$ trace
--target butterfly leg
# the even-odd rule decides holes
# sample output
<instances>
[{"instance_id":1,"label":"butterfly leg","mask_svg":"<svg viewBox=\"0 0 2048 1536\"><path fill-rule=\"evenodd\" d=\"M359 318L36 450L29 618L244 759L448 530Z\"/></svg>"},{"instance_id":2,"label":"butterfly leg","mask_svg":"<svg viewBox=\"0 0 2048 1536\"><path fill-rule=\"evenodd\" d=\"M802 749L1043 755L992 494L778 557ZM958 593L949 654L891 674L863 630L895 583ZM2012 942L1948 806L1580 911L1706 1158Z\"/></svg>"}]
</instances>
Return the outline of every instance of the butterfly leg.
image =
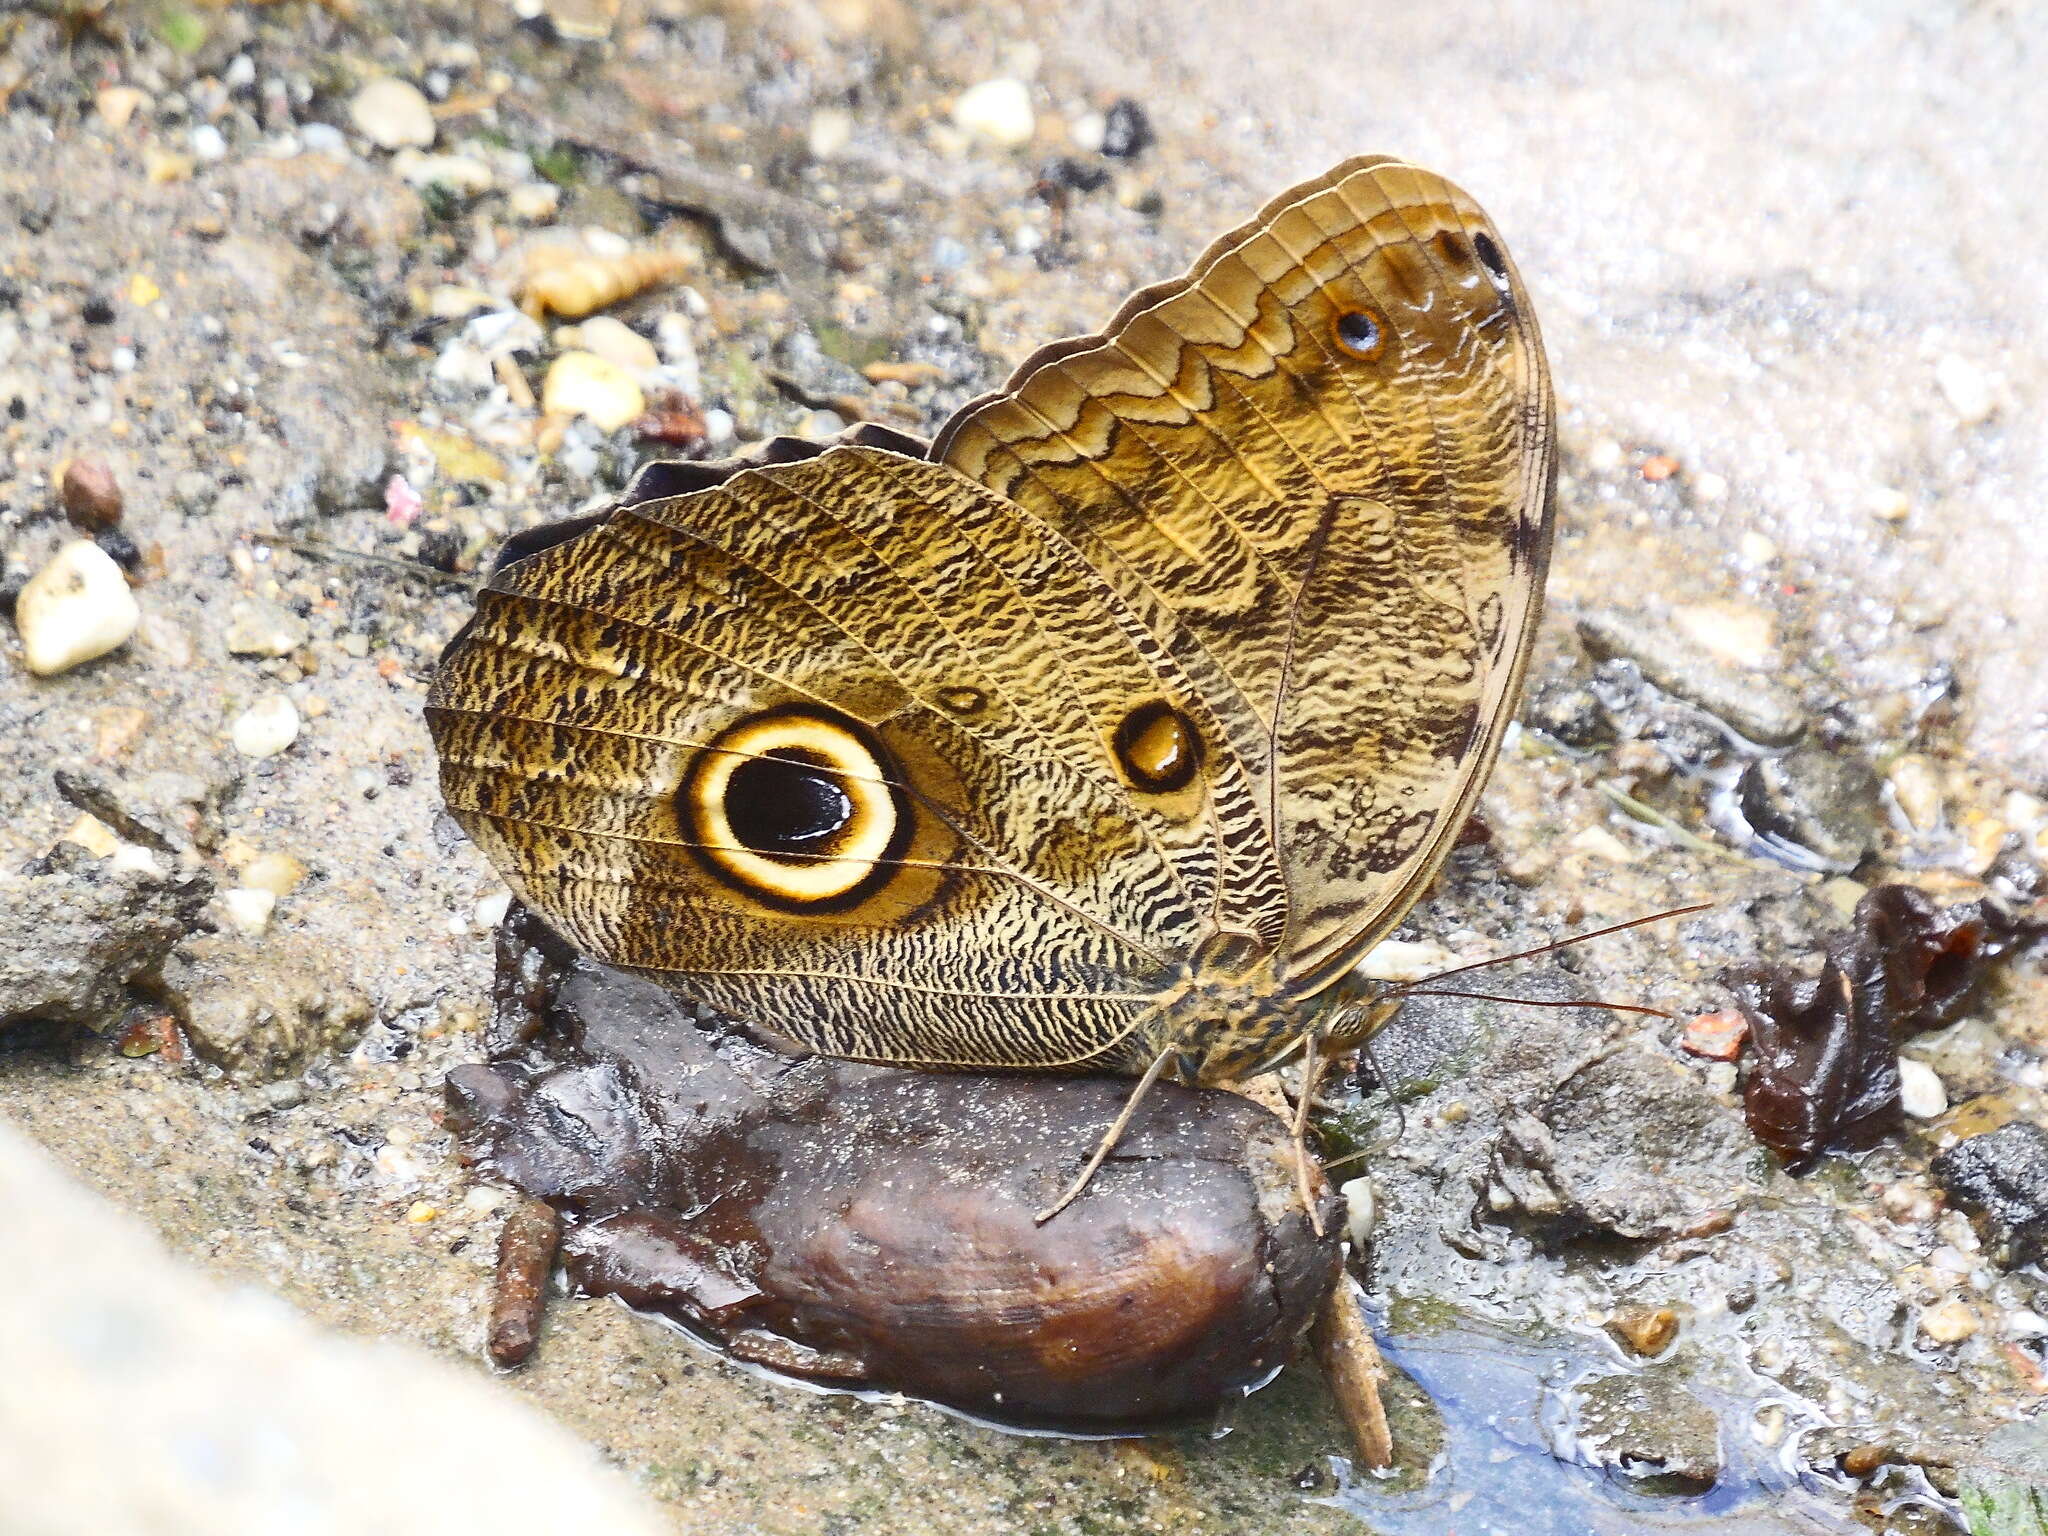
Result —
<instances>
[{"instance_id":1,"label":"butterfly leg","mask_svg":"<svg viewBox=\"0 0 2048 1536\"><path fill-rule=\"evenodd\" d=\"M1319 1032L1311 1029L1303 1039L1302 1078L1299 1096L1294 1108L1291 1129L1298 1192L1314 1233L1319 1238L1324 1235L1324 1228L1313 1192L1309 1155L1306 1143L1309 1112L1320 1076L1323 1063L1318 1054Z\"/></svg>"},{"instance_id":2,"label":"butterfly leg","mask_svg":"<svg viewBox=\"0 0 2048 1536\"><path fill-rule=\"evenodd\" d=\"M1081 1194L1102 1164L1114 1149L1131 1122L1140 1103L1159 1079L1177 1052L1170 1046L1156 1056L1136 1085L1083 1169L1052 1204L1035 1216L1035 1222L1042 1225L1056 1215Z\"/></svg>"}]
</instances>

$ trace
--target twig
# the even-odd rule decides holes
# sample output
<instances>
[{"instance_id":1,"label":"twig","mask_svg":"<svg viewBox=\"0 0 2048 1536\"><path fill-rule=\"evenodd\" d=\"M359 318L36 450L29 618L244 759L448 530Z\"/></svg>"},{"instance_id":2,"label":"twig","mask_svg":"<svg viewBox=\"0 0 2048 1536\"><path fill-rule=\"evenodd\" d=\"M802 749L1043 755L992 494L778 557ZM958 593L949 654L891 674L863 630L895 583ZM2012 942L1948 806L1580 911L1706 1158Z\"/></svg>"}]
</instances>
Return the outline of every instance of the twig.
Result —
<instances>
[{"instance_id":1,"label":"twig","mask_svg":"<svg viewBox=\"0 0 2048 1536\"><path fill-rule=\"evenodd\" d=\"M1310 1332L1314 1351L1363 1465L1372 1470L1384 1470L1393 1464L1394 1454L1391 1434L1380 1393L1390 1376L1365 1315L1362 1292L1350 1274L1342 1275Z\"/></svg>"}]
</instances>

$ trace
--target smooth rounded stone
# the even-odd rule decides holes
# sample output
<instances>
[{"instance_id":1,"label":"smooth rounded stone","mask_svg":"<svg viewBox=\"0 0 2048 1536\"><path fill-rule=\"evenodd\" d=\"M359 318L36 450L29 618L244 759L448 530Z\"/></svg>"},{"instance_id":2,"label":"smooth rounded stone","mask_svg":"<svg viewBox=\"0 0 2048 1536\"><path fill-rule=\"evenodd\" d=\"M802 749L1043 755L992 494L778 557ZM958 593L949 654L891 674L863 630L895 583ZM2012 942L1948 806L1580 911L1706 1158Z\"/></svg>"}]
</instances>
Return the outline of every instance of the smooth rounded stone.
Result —
<instances>
[{"instance_id":1,"label":"smooth rounded stone","mask_svg":"<svg viewBox=\"0 0 2048 1536\"><path fill-rule=\"evenodd\" d=\"M409 185L423 189L432 187L464 196L477 196L492 190L495 184L494 173L489 165L475 157L448 153L426 154L412 148L399 150L392 160L392 169Z\"/></svg>"},{"instance_id":2,"label":"smooth rounded stone","mask_svg":"<svg viewBox=\"0 0 2048 1536\"><path fill-rule=\"evenodd\" d=\"M1648 682L1716 716L1743 737L1762 746L1788 746L1805 732L1804 713L1796 696L1761 673L1744 670L1723 661L1670 624L1622 610L1598 610L1581 616L1576 627L1581 642L1596 661L1619 657L1635 662Z\"/></svg>"},{"instance_id":3,"label":"smooth rounded stone","mask_svg":"<svg viewBox=\"0 0 2048 1536\"><path fill-rule=\"evenodd\" d=\"M1880 787L1873 770L1861 757L1843 749L1802 747L1783 756L1756 760L1746 765L1737 784L1736 803L1752 833L1789 861L1832 873L1847 874L1878 846L1880 835Z\"/></svg>"},{"instance_id":4,"label":"smooth rounded stone","mask_svg":"<svg viewBox=\"0 0 2048 1536\"><path fill-rule=\"evenodd\" d=\"M279 899L287 895L303 881L307 873L305 865L291 855L280 853L265 853L251 860L239 871L243 888L268 892Z\"/></svg>"},{"instance_id":5,"label":"smooth rounded stone","mask_svg":"<svg viewBox=\"0 0 2048 1536\"><path fill-rule=\"evenodd\" d=\"M1982 368L1958 354L1948 353L1938 359L1935 372L1937 386L1962 425L1976 425L1988 419L1997 409L1996 393L1989 377Z\"/></svg>"},{"instance_id":6,"label":"smooth rounded stone","mask_svg":"<svg viewBox=\"0 0 2048 1536\"><path fill-rule=\"evenodd\" d=\"M224 643L230 654L271 658L283 657L305 645L311 635L306 621L282 606L263 598L250 597L236 600L230 607Z\"/></svg>"},{"instance_id":7,"label":"smooth rounded stone","mask_svg":"<svg viewBox=\"0 0 2048 1536\"><path fill-rule=\"evenodd\" d=\"M588 351L626 370L637 379L660 366L661 359L654 344L622 322L611 316L599 315L590 318L557 334L557 341L563 345Z\"/></svg>"},{"instance_id":8,"label":"smooth rounded stone","mask_svg":"<svg viewBox=\"0 0 2048 1536\"><path fill-rule=\"evenodd\" d=\"M558 357L548 371L543 389L542 410L550 416L583 417L606 434L618 431L645 412L645 396L632 373L615 362L589 350L571 350Z\"/></svg>"},{"instance_id":9,"label":"smooth rounded stone","mask_svg":"<svg viewBox=\"0 0 2048 1536\"><path fill-rule=\"evenodd\" d=\"M1992 1259L2003 1267L2014 1268L2048 1259L2048 1130L2027 1120L2014 1119L1988 1132L1963 1139L1933 1159L1932 1171L1950 1200L1969 1212Z\"/></svg>"},{"instance_id":10,"label":"smooth rounded stone","mask_svg":"<svg viewBox=\"0 0 2048 1536\"><path fill-rule=\"evenodd\" d=\"M527 182L514 187L506 195L506 210L515 218L525 223L536 224L546 223L554 218L560 207L561 191L557 185L545 182Z\"/></svg>"},{"instance_id":11,"label":"smooth rounded stone","mask_svg":"<svg viewBox=\"0 0 2048 1536\"><path fill-rule=\"evenodd\" d=\"M19 1133L0 1124L0 1196L12 1261L0 1273L0 1488L7 1490L0 1525L12 1533L368 1532L404 1536L475 1530L510 1536L579 1530L641 1536L672 1528L584 1444L513 1394L418 1349L326 1331L256 1284L221 1285L172 1258L147 1224L93 1194Z\"/></svg>"},{"instance_id":12,"label":"smooth rounded stone","mask_svg":"<svg viewBox=\"0 0 2048 1536\"><path fill-rule=\"evenodd\" d=\"M1757 671L1774 665L1776 658L1775 624L1769 614L1760 609L1732 603L1707 603L1675 607L1671 619L1688 638L1724 662Z\"/></svg>"},{"instance_id":13,"label":"smooth rounded stone","mask_svg":"<svg viewBox=\"0 0 2048 1536\"><path fill-rule=\"evenodd\" d=\"M416 87L400 78L384 76L363 85L349 101L350 119L359 132L380 148L392 150L408 147L424 148L433 145L438 131L428 98Z\"/></svg>"},{"instance_id":14,"label":"smooth rounded stone","mask_svg":"<svg viewBox=\"0 0 2048 1536\"><path fill-rule=\"evenodd\" d=\"M236 750L252 758L266 758L284 752L296 740L300 727L299 711L291 699L283 694L273 694L253 704L238 717L231 728L231 739Z\"/></svg>"},{"instance_id":15,"label":"smooth rounded stone","mask_svg":"<svg viewBox=\"0 0 2048 1536\"><path fill-rule=\"evenodd\" d=\"M1712 1409L1677 1382L1657 1372L1603 1376L1579 1385L1571 1425L1580 1455L1590 1466L1614 1468L1651 1490L1690 1495L1710 1487L1720 1478L1723 1462L1719 1420Z\"/></svg>"},{"instance_id":16,"label":"smooth rounded stone","mask_svg":"<svg viewBox=\"0 0 2048 1536\"><path fill-rule=\"evenodd\" d=\"M140 620L140 608L118 564L92 541L80 539L66 544L25 584L15 603L15 620L29 671L41 676L56 675L115 650L130 640Z\"/></svg>"},{"instance_id":17,"label":"smooth rounded stone","mask_svg":"<svg viewBox=\"0 0 2048 1536\"><path fill-rule=\"evenodd\" d=\"M73 461L66 469L61 483L60 494L66 515L73 525L87 532L101 532L119 525L124 508L124 499L118 480L111 469L101 461L80 459Z\"/></svg>"},{"instance_id":18,"label":"smooth rounded stone","mask_svg":"<svg viewBox=\"0 0 2048 1536\"><path fill-rule=\"evenodd\" d=\"M1945 1113L1949 1106L1948 1095L1940 1077L1928 1063L1909 1057L1902 1057L1899 1062L1900 1102L1906 1114L1918 1119L1933 1119Z\"/></svg>"},{"instance_id":19,"label":"smooth rounded stone","mask_svg":"<svg viewBox=\"0 0 2048 1536\"><path fill-rule=\"evenodd\" d=\"M813 158L830 159L841 153L850 144L856 124L851 114L841 108L820 108L812 114L807 131L807 147Z\"/></svg>"},{"instance_id":20,"label":"smooth rounded stone","mask_svg":"<svg viewBox=\"0 0 2048 1536\"><path fill-rule=\"evenodd\" d=\"M987 142L1001 147L1012 148L1029 143L1036 131L1036 120L1028 86L1022 80L998 78L981 82L962 93L955 103L951 119L958 128Z\"/></svg>"}]
</instances>

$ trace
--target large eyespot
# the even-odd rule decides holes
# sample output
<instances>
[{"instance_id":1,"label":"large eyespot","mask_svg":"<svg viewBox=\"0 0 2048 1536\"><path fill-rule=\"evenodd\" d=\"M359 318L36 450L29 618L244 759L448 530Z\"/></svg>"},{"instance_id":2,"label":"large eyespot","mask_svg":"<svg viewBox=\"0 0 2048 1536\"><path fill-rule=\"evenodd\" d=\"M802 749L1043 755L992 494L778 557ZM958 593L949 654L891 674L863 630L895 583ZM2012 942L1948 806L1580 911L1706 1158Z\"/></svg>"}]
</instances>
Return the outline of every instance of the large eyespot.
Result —
<instances>
[{"instance_id":1,"label":"large eyespot","mask_svg":"<svg viewBox=\"0 0 2048 1536\"><path fill-rule=\"evenodd\" d=\"M836 712L809 706L793 706L752 716L729 728L698 752L678 797L682 820L706 868L727 884L767 904L790 910L837 910L853 905L888 881L910 839L913 818L900 776L881 744L865 726Z\"/></svg>"},{"instance_id":2,"label":"large eyespot","mask_svg":"<svg viewBox=\"0 0 2048 1536\"><path fill-rule=\"evenodd\" d=\"M1152 793L1169 793L1185 788L1194 778L1200 763L1199 737L1191 722L1169 702L1155 700L1134 708L1119 725L1113 743L1117 761L1135 788Z\"/></svg>"},{"instance_id":3,"label":"large eyespot","mask_svg":"<svg viewBox=\"0 0 2048 1536\"><path fill-rule=\"evenodd\" d=\"M1341 311L1332 322L1332 333L1339 348L1349 355L1364 361L1375 361L1384 353L1386 342L1386 328L1383 318L1372 309L1358 308Z\"/></svg>"}]
</instances>

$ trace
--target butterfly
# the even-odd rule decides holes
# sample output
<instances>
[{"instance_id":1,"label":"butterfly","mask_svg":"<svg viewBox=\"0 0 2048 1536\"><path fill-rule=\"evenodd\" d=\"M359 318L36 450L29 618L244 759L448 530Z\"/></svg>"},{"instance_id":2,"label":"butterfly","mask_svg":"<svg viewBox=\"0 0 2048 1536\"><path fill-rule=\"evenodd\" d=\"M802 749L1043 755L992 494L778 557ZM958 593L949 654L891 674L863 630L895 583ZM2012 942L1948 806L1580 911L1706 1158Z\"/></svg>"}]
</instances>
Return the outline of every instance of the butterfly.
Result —
<instances>
[{"instance_id":1,"label":"butterfly","mask_svg":"<svg viewBox=\"0 0 2048 1536\"><path fill-rule=\"evenodd\" d=\"M812 1052L917 1068L1106 1071L1207 1083L1245 1076L1302 1049L1352 1044L1384 1016L1352 969L1429 886L1475 802L1518 698L1552 543L1556 411L1537 325L1515 267L1480 207L1448 181L1392 158L1363 156L1287 192L1209 247L1183 277L1135 292L1100 333L1052 343L948 420L931 443L865 426L828 445L780 439L725 465L651 464L610 512L515 539L441 661L426 710L448 807L526 905L598 959L644 973Z\"/></svg>"}]
</instances>

